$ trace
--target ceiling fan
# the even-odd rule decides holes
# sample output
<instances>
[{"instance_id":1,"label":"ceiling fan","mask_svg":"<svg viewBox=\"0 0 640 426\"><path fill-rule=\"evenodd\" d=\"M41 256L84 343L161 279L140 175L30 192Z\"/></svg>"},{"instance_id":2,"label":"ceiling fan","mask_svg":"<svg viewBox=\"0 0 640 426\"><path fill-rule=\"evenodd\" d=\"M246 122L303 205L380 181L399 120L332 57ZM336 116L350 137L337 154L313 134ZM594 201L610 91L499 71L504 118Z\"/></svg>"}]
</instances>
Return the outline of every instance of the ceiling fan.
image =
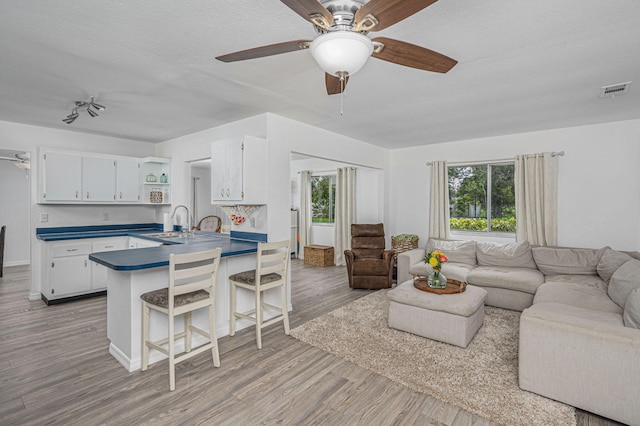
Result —
<instances>
[{"instance_id":1,"label":"ceiling fan","mask_svg":"<svg viewBox=\"0 0 640 426\"><path fill-rule=\"evenodd\" d=\"M384 37L370 38L366 36L369 32L382 30L405 19L432 4L438 0L280 0L287 6L312 24L319 35L313 40L296 40L244 50L216 57L219 61L232 62L270 56L301 50L309 49L315 60L324 71L326 88L329 95L342 93L349 78L365 64L369 56L386 61L422 70L445 73L456 65L457 61L441 54L419 46L397 40Z\"/></svg>"},{"instance_id":2,"label":"ceiling fan","mask_svg":"<svg viewBox=\"0 0 640 426\"><path fill-rule=\"evenodd\" d=\"M19 153L14 156L15 157L0 156L0 160L9 161L15 163L16 167L25 170L30 170L30 153L26 152L24 153Z\"/></svg>"}]
</instances>

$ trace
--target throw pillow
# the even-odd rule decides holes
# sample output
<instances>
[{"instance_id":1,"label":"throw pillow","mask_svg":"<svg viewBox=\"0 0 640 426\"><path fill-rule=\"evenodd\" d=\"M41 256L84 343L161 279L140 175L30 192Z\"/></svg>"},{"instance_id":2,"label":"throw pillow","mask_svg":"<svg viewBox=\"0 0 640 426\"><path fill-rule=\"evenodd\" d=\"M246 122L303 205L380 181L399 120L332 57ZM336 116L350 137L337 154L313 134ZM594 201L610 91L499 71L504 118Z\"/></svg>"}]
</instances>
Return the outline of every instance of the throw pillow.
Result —
<instances>
[{"instance_id":1,"label":"throw pillow","mask_svg":"<svg viewBox=\"0 0 640 426\"><path fill-rule=\"evenodd\" d=\"M622 308L624 308L626 300L632 291L640 287L640 260L633 259L628 261L615 271L611 278L608 289L608 295L616 304Z\"/></svg>"},{"instance_id":2,"label":"throw pillow","mask_svg":"<svg viewBox=\"0 0 640 426\"><path fill-rule=\"evenodd\" d=\"M426 248L427 253L437 250L442 251L448 258L450 262L462 263L472 265L476 265L476 241L450 240L446 240L431 238L429 238Z\"/></svg>"},{"instance_id":3,"label":"throw pillow","mask_svg":"<svg viewBox=\"0 0 640 426\"><path fill-rule=\"evenodd\" d=\"M605 282L609 282L614 272L621 266L628 261L632 259L632 257L628 255L610 248L606 248L597 266L597 270L598 274Z\"/></svg>"},{"instance_id":4,"label":"throw pillow","mask_svg":"<svg viewBox=\"0 0 640 426\"><path fill-rule=\"evenodd\" d=\"M576 248L552 247L542 246L544 247L533 247L532 250L535 262L539 270L545 275L597 275L597 266L604 251L607 247L600 249Z\"/></svg>"},{"instance_id":5,"label":"throw pillow","mask_svg":"<svg viewBox=\"0 0 640 426\"><path fill-rule=\"evenodd\" d=\"M623 317L625 326L633 328L640 329L640 288L637 288L630 293L625 303L624 312Z\"/></svg>"},{"instance_id":6,"label":"throw pillow","mask_svg":"<svg viewBox=\"0 0 640 426\"><path fill-rule=\"evenodd\" d=\"M517 243L500 244L491 242L477 242L477 258L479 266L488 266L511 267L537 269L532 253L528 240Z\"/></svg>"}]
</instances>

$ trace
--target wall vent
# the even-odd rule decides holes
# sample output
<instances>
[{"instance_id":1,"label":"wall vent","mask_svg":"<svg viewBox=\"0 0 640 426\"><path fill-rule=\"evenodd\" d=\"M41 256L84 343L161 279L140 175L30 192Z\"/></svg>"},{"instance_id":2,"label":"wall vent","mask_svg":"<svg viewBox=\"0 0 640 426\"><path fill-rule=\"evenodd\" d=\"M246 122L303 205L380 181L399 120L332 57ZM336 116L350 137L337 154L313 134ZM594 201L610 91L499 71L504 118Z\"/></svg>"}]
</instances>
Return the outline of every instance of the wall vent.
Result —
<instances>
[{"instance_id":1,"label":"wall vent","mask_svg":"<svg viewBox=\"0 0 640 426\"><path fill-rule=\"evenodd\" d=\"M600 97L602 98L609 97L613 97L619 95L623 95L628 93L632 81L628 81L630 82L620 83L601 87Z\"/></svg>"}]
</instances>

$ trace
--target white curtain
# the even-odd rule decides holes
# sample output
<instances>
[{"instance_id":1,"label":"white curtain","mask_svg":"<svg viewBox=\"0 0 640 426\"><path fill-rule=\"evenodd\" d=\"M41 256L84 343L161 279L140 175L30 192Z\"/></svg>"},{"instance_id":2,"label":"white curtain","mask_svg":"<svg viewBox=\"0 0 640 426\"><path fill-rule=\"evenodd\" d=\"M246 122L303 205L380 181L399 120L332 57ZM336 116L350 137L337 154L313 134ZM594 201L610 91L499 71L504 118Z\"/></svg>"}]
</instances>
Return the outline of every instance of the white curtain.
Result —
<instances>
[{"instance_id":1,"label":"white curtain","mask_svg":"<svg viewBox=\"0 0 640 426\"><path fill-rule=\"evenodd\" d=\"M430 205L429 210L429 237L446 239L450 238L449 219L449 201L448 178L448 169L446 161L433 161L431 165Z\"/></svg>"},{"instance_id":2,"label":"white curtain","mask_svg":"<svg viewBox=\"0 0 640 426\"><path fill-rule=\"evenodd\" d=\"M344 254L344 250L351 249L351 242L350 227L354 220L355 210L355 176L356 170L350 167L337 169L335 209L335 249L334 253L336 265L345 265Z\"/></svg>"},{"instance_id":3,"label":"white curtain","mask_svg":"<svg viewBox=\"0 0 640 426\"><path fill-rule=\"evenodd\" d=\"M310 209L311 197L311 171L302 171L300 174L300 208L299 227L300 225L299 234L300 238L299 257L300 259L304 259L304 247L310 243L311 207Z\"/></svg>"},{"instance_id":4,"label":"white curtain","mask_svg":"<svg viewBox=\"0 0 640 426\"><path fill-rule=\"evenodd\" d=\"M544 153L516 156L515 163L515 188L517 224L516 237L517 241L528 240L531 245L552 246L557 245L557 159L549 152Z\"/></svg>"}]
</instances>

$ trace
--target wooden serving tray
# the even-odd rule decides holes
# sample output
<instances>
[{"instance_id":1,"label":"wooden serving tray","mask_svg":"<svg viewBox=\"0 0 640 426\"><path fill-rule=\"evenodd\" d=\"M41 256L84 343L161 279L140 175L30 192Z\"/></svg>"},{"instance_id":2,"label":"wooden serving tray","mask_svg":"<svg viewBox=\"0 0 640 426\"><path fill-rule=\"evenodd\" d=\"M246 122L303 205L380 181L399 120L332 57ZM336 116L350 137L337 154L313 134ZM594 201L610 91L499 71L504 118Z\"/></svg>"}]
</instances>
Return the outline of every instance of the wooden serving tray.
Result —
<instances>
[{"instance_id":1,"label":"wooden serving tray","mask_svg":"<svg viewBox=\"0 0 640 426\"><path fill-rule=\"evenodd\" d=\"M467 284L466 282L462 282L448 278L446 287L441 289L433 288L429 287L426 277L420 277L414 279L414 287L419 290L431 293L440 294L455 294L465 292Z\"/></svg>"}]
</instances>

